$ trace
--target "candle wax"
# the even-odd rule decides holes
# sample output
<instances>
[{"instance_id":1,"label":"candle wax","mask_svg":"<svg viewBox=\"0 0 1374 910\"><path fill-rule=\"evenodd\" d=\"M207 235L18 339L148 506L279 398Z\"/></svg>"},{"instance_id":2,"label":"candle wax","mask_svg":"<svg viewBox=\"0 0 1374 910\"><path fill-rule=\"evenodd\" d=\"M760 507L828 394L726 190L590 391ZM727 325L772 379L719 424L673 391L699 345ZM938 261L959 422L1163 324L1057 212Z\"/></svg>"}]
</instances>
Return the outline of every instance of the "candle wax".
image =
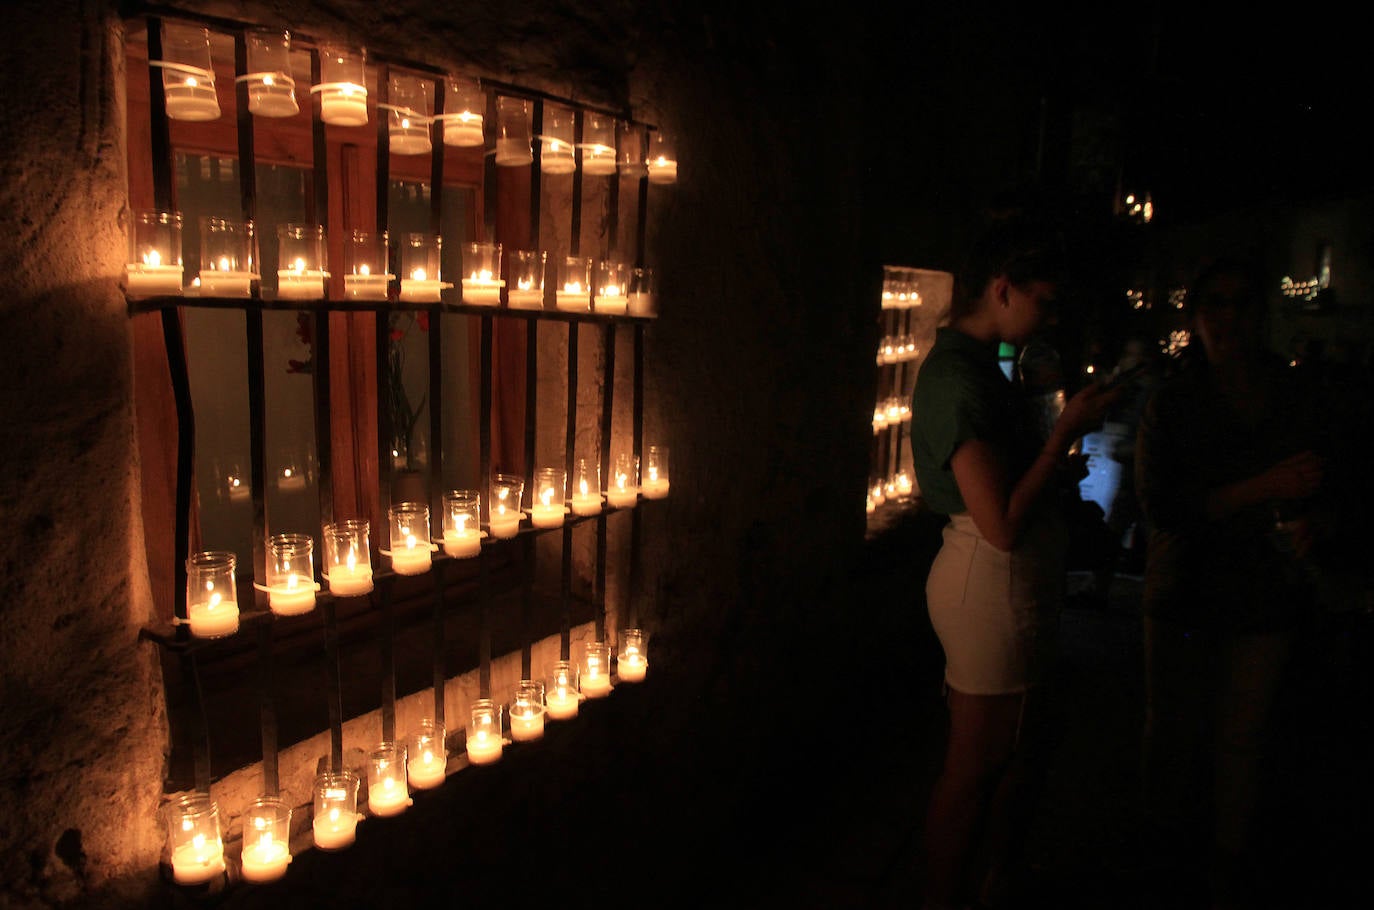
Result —
<instances>
[{"instance_id":1,"label":"candle wax","mask_svg":"<svg viewBox=\"0 0 1374 910\"><path fill-rule=\"evenodd\" d=\"M571 501L571 507L574 514L581 516L598 515L602 510L602 500L600 495L576 494Z\"/></svg>"},{"instance_id":2,"label":"candle wax","mask_svg":"<svg viewBox=\"0 0 1374 910\"><path fill-rule=\"evenodd\" d=\"M513 739L522 742L536 740L542 737L544 730L544 710L538 706L531 706L521 709L517 707L516 711L523 710L529 713L523 714L512 712L511 717L511 734Z\"/></svg>"},{"instance_id":3,"label":"candle wax","mask_svg":"<svg viewBox=\"0 0 1374 910\"><path fill-rule=\"evenodd\" d=\"M584 291L567 291L561 290L556 292L556 306L558 310L575 311L588 311L589 295Z\"/></svg>"},{"instance_id":4,"label":"candle wax","mask_svg":"<svg viewBox=\"0 0 1374 910\"><path fill-rule=\"evenodd\" d=\"M342 88L321 92L321 119L326 123L342 126L362 126L367 123L368 117L365 90L356 90L346 93Z\"/></svg>"},{"instance_id":5,"label":"candle wax","mask_svg":"<svg viewBox=\"0 0 1374 910\"><path fill-rule=\"evenodd\" d=\"M188 604L188 617L192 634L204 638L217 638L234 634L239 628L239 611L236 604L217 601Z\"/></svg>"},{"instance_id":6,"label":"candle wax","mask_svg":"<svg viewBox=\"0 0 1374 910\"><path fill-rule=\"evenodd\" d=\"M675 182L677 178L677 161L658 161L650 160L649 165L649 182L657 184L670 184Z\"/></svg>"},{"instance_id":7,"label":"candle wax","mask_svg":"<svg viewBox=\"0 0 1374 910\"><path fill-rule=\"evenodd\" d=\"M446 531L443 543L444 551L450 556L456 558L468 558L476 556L480 553L480 532L473 530L463 529Z\"/></svg>"},{"instance_id":8,"label":"candle wax","mask_svg":"<svg viewBox=\"0 0 1374 910\"><path fill-rule=\"evenodd\" d=\"M408 763L408 776L410 784L416 788L425 789L436 787L445 781L446 761L444 756L430 751L427 751Z\"/></svg>"},{"instance_id":9,"label":"candle wax","mask_svg":"<svg viewBox=\"0 0 1374 910\"><path fill-rule=\"evenodd\" d=\"M498 138L496 143L495 156L495 164L499 166L519 166L532 164L533 158L529 142L521 139L503 138Z\"/></svg>"},{"instance_id":10,"label":"candle wax","mask_svg":"<svg viewBox=\"0 0 1374 910\"><path fill-rule=\"evenodd\" d=\"M651 480L644 483L642 491L646 499L651 499L656 500L666 498L669 492L670 486L670 481L666 478Z\"/></svg>"},{"instance_id":11,"label":"candle wax","mask_svg":"<svg viewBox=\"0 0 1374 910\"><path fill-rule=\"evenodd\" d=\"M194 122L216 120L221 113L216 94L214 82L210 80L208 84L188 84L184 83L165 85L165 96L166 112L169 118Z\"/></svg>"},{"instance_id":12,"label":"candle wax","mask_svg":"<svg viewBox=\"0 0 1374 910\"><path fill-rule=\"evenodd\" d=\"M366 594L373 590L372 572L370 565L354 566L349 566L345 564L332 567L329 573L328 583L330 592L338 596L354 596Z\"/></svg>"},{"instance_id":13,"label":"candle wax","mask_svg":"<svg viewBox=\"0 0 1374 910\"><path fill-rule=\"evenodd\" d=\"M251 282L255 276L251 272L203 270L200 274L200 289L202 296L212 296L242 298L251 297Z\"/></svg>"},{"instance_id":14,"label":"candle wax","mask_svg":"<svg viewBox=\"0 0 1374 910\"><path fill-rule=\"evenodd\" d=\"M599 295L594 298L594 304L593 308L595 312L610 314L625 314L627 310L627 302L625 297L621 296L603 296Z\"/></svg>"},{"instance_id":15,"label":"candle wax","mask_svg":"<svg viewBox=\"0 0 1374 910\"><path fill-rule=\"evenodd\" d=\"M329 816L315 818L313 822L314 839L317 847L323 850L336 850L349 846L356 841L357 814L353 813L341 813L334 809Z\"/></svg>"},{"instance_id":16,"label":"candle wax","mask_svg":"<svg viewBox=\"0 0 1374 910\"><path fill-rule=\"evenodd\" d=\"M369 808L372 813L379 816L392 816L402 813L410 803L407 788L404 783L397 783L393 778L387 778L376 783L371 784L369 788Z\"/></svg>"},{"instance_id":17,"label":"candle wax","mask_svg":"<svg viewBox=\"0 0 1374 910\"><path fill-rule=\"evenodd\" d=\"M278 270L278 299L320 299L325 296L324 289L326 273L320 270L282 270Z\"/></svg>"},{"instance_id":18,"label":"candle wax","mask_svg":"<svg viewBox=\"0 0 1374 910\"><path fill-rule=\"evenodd\" d=\"M284 875L291 858L287 844L265 834L262 840L244 847L242 855L242 872L245 880L256 882L263 882L277 879Z\"/></svg>"},{"instance_id":19,"label":"candle wax","mask_svg":"<svg viewBox=\"0 0 1374 910\"><path fill-rule=\"evenodd\" d=\"M537 503L530 508L531 524L537 528L552 528L561 526L564 522L565 508L562 503L547 504Z\"/></svg>"},{"instance_id":20,"label":"candle wax","mask_svg":"<svg viewBox=\"0 0 1374 910\"><path fill-rule=\"evenodd\" d=\"M647 669L647 661L639 654L632 655L628 654L620 657L617 663L617 670L619 678L622 682L638 682L644 680Z\"/></svg>"},{"instance_id":21,"label":"candle wax","mask_svg":"<svg viewBox=\"0 0 1374 910\"><path fill-rule=\"evenodd\" d=\"M289 583L273 587L269 592L269 606L272 612L281 615L298 615L310 612L314 608L316 600L313 583L308 582L292 587Z\"/></svg>"},{"instance_id":22,"label":"candle wax","mask_svg":"<svg viewBox=\"0 0 1374 910\"><path fill-rule=\"evenodd\" d=\"M178 884L189 885L203 883L212 879L224 871L223 849L221 840L209 842L197 837L201 842L192 841L182 844L175 849L171 859L174 879Z\"/></svg>"},{"instance_id":23,"label":"candle wax","mask_svg":"<svg viewBox=\"0 0 1374 910\"><path fill-rule=\"evenodd\" d=\"M560 693L556 688L546 694L547 713L549 718L557 720L569 719L577 716L579 705L579 697L575 691L567 690Z\"/></svg>"},{"instance_id":24,"label":"candle wax","mask_svg":"<svg viewBox=\"0 0 1374 910\"><path fill-rule=\"evenodd\" d=\"M607 492L607 501L611 506L619 508L633 508L636 504L638 495L638 491L634 489L613 488Z\"/></svg>"},{"instance_id":25,"label":"candle wax","mask_svg":"<svg viewBox=\"0 0 1374 910\"><path fill-rule=\"evenodd\" d=\"M383 274L371 275L352 274L344 276L345 294L346 298L357 300L383 300L387 299L388 284L391 276Z\"/></svg>"},{"instance_id":26,"label":"candle wax","mask_svg":"<svg viewBox=\"0 0 1374 910\"><path fill-rule=\"evenodd\" d=\"M474 764L487 764L495 762L501 757L503 746L501 738L484 731L479 731L478 733L468 738L466 744L468 760Z\"/></svg>"},{"instance_id":27,"label":"candle wax","mask_svg":"<svg viewBox=\"0 0 1374 910\"><path fill-rule=\"evenodd\" d=\"M461 283L462 287L462 301L467 304L474 305L499 305L501 282L496 281L485 281L470 279L463 279Z\"/></svg>"},{"instance_id":28,"label":"candle wax","mask_svg":"<svg viewBox=\"0 0 1374 910\"><path fill-rule=\"evenodd\" d=\"M612 688L609 676L599 673L594 675L583 675L581 679L581 693L590 698L599 698L609 694Z\"/></svg>"},{"instance_id":29,"label":"candle wax","mask_svg":"<svg viewBox=\"0 0 1374 910\"><path fill-rule=\"evenodd\" d=\"M457 147L467 147L483 145L484 141L482 117L476 115L465 121L458 118L444 120L443 141L445 145Z\"/></svg>"},{"instance_id":30,"label":"candle wax","mask_svg":"<svg viewBox=\"0 0 1374 910\"><path fill-rule=\"evenodd\" d=\"M492 536L501 539L514 538L518 533L520 518L519 512L508 512L504 514L498 513L491 515L489 525Z\"/></svg>"},{"instance_id":31,"label":"candle wax","mask_svg":"<svg viewBox=\"0 0 1374 910\"><path fill-rule=\"evenodd\" d=\"M183 271L181 266L174 265L162 266L132 264L127 267L127 290L130 295L142 296L181 295L182 291L182 283Z\"/></svg>"},{"instance_id":32,"label":"candle wax","mask_svg":"<svg viewBox=\"0 0 1374 910\"><path fill-rule=\"evenodd\" d=\"M528 289L513 289L508 292L509 306L514 308L529 309L542 309L544 295L542 290Z\"/></svg>"},{"instance_id":33,"label":"candle wax","mask_svg":"<svg viewBox=\"0 0 1374 910\"><path fill-rule=\"evenodd\" d=\"M400 293L400 300L410 302L440 302L443 283L439 280L426 280L403 278L401 282Z\"/></svg>"},{"instance_id":34,"label":"candle wax","mask_svg":"<svg viewBox=\"0 0 1374 910\"><path fill-rule=\"evenodd\" d=\"M627 311L630 315L641 316L648 316L652 315L652 305L650 295L646 293L638 292L629 294Z\"/></svg>"},{"instance_id":35,"label":"candle wax","mask_svg":"<svg viewBox=\"0 0 1374 910\"><path fill-rule=\"evenodd\" d=\"M392 549L391 558L393 571L402 575L418 575L429 571L431 567L431 552L427 544L422 544L414 547L404 546Z\"/></svg>"}]
</instances>

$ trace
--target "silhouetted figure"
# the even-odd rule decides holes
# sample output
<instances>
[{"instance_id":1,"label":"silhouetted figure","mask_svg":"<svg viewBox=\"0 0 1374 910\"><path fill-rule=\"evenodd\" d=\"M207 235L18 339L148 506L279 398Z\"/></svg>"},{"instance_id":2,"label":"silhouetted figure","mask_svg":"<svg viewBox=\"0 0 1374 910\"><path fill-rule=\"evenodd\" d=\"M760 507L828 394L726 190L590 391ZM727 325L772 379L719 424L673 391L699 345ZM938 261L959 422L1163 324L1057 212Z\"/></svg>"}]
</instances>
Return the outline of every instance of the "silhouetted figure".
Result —
<instances>
[{"instance_id":1,"label":"silhouetted figure","mask_svg":"<svg viewBox=\"0 0 1374 910\"><path fill-rule=\"evenodd\" d=\"M1226 260L1205 268L1189 286L1186 305L1193 329L1184 368L1164 384L1148 403L1139 431L1136 460L1136 489L1150 530L1143 603L1146 700L1143 765L1148 844L1156 852L1182 851L1207 867L1215 906L1253 906L1257 897L1242 888L1259 881L1259 869L1250 865L1271 711L1289 653L1291 633L1312 597L1297 563L1311 543L1305 508L1322 483L1323 464L1318 452L1323 431L1318 403L1285 363L1262 346L1265 301L1260 276L1249 266Z\"/></svg>"},{"instance_id":2,"label":"silhouetted figure","mask_svg":"<svg viewBox=\"0 0 1374 910\"><path fill-rule=\"evenodd\" d=\"M995 893L1025 825L1025 782L1036 757L1030 746L1038 725L1038 688L1052 654L1063 590L1066 531L1056 482L1072 443L1099 420L1116 395L1092 384L1068 400L1045 435L1024 393L998 369L999 343L1024 344L1052 314L1064 256L1044 234L1022 223L1010 223L993 229L972 248L949 319L920 369L913 396L912 445L916 475L926 505L950 517L925 586L930 619L944 651L949 729L944 762L928 803L923 846L926 907L954 907Z\"/></svg>"}]
</instances>

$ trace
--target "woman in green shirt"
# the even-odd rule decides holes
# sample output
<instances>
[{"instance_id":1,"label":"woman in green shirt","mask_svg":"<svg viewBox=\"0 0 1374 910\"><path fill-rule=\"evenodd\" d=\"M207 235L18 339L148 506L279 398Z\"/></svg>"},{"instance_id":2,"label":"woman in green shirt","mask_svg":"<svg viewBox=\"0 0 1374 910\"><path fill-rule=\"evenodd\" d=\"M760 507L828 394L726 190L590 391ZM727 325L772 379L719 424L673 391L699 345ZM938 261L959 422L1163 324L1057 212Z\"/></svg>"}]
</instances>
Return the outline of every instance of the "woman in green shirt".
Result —
<instances>
[{"instance_id":1,"label":"woman in green shirt","mask_svg":"<svg viewBox=\"0 0 1374 910\"><path fill-rule=\"evenodd\" d=\"M1062 257L1042 233L1027 225L1005 224L988 233L973 247L961 279L961 294L920 369L913 397L911 440L916 477L926 505L951 517L925 586L931 622L945 653L949 727L944 764L930 797L924 831L925 907L954 907L981 896L974 892L995 884L1006 846L1013 843L1025 756L1023 723L1051 641L1064 579L1065 526L1058 513L1054 479L1074 440L1099 422L1118 394L1093 383L1072 397L1044 440L1023 398L996 364L999 343L1022 345L1050 318L1061 275ZM972 869L974 856L989 856L987 869Z\"/></svg>"}]
</instances>

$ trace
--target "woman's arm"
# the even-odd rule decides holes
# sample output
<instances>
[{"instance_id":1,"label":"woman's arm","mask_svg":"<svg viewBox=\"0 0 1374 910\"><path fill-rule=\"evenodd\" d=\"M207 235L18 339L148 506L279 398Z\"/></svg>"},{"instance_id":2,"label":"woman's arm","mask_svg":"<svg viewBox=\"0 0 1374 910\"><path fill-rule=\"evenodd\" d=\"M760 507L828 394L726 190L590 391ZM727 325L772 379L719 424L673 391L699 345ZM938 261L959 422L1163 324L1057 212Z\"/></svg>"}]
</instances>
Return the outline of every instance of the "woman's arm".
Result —
<instances>
[{"instance_id":1,"label":"woman's arm","mask_svg":"<svg viewBox=\"0 0 1374 910\"><path fill-rule=\"evenodd\" d=\"M985 538L996 548L1007 551L1012 549L1024 528L1032 507L1058 469L1073 440L1082 434L1083 430L1101 420L1107 409L1121 393L1121 389L1107 390L1093 383L1071 398L1055 425L1044 448L1024 474L1012 481L1008 478L1002 454L986 441L977 438L967 440L958 447L951 459L951 466L961 495L972 519Z\"/></svg>"}]
</instances>

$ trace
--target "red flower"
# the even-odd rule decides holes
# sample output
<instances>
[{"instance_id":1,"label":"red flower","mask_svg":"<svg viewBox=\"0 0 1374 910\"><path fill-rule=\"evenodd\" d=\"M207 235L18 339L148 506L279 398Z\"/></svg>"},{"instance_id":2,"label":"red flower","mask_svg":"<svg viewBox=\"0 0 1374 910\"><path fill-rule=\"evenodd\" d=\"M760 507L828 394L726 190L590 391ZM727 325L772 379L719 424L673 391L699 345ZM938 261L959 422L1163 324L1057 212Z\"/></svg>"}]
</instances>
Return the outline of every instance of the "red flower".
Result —
<instances>
[{"instance_id":1,"label":"red flower","mask_svg":"<svg viewBox=\"0 0 1374 910\"><path fill-rule=\"evenodd\" d=\"M421 331L429 331L430 325L430 315L428 311L421 311L416 314L416 322Z\"/></svg>"}]
</instances>

